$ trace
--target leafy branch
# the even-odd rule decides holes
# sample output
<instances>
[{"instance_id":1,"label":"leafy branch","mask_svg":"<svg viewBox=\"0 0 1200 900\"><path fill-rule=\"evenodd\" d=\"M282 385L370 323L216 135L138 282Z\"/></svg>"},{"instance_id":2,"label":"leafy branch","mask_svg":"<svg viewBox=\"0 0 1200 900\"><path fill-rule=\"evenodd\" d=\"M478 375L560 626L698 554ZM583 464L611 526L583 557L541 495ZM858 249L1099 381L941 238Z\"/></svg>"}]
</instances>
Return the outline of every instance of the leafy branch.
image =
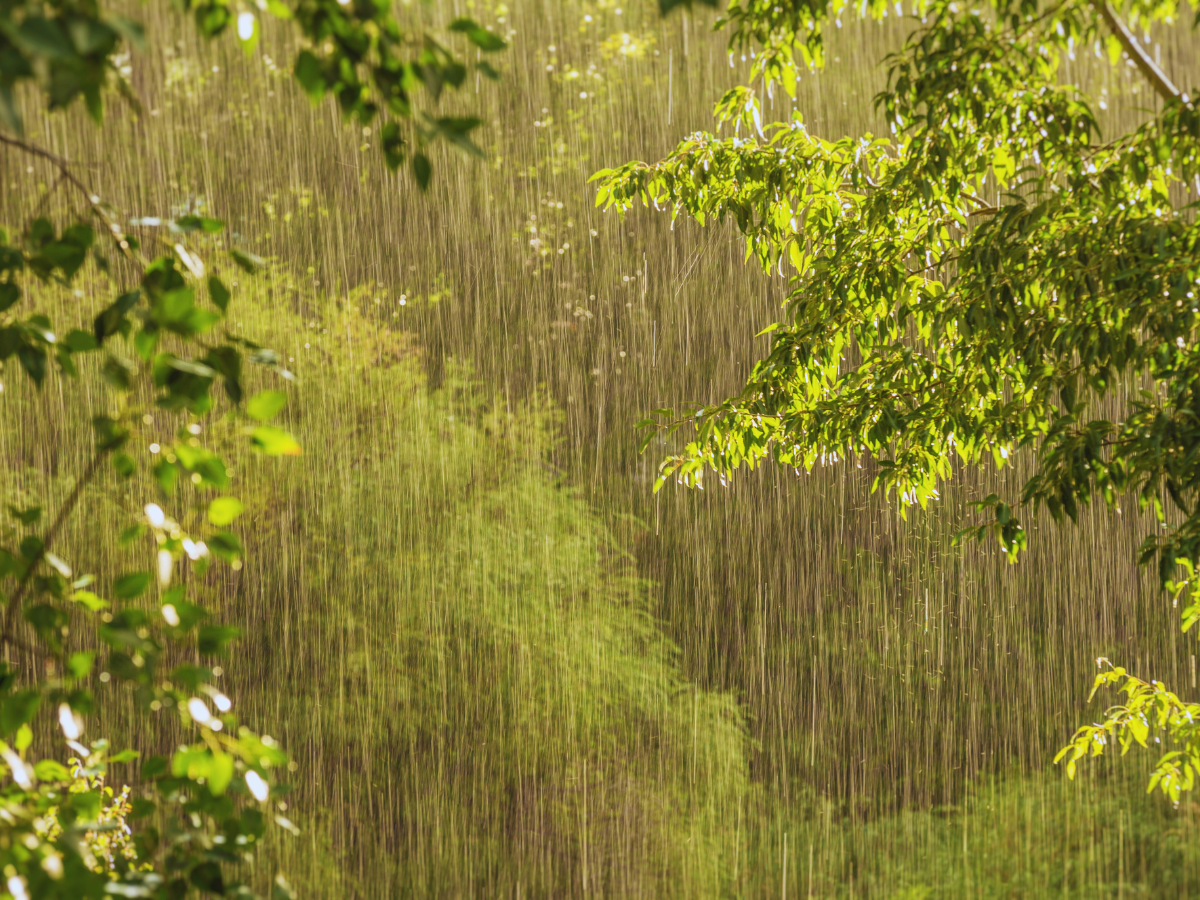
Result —
<instances>
[{"instance_id":1,"label":"leafy branch","mask_svg":"<svg viewBox=\"0 0 1200 900\"><path fill-rule=\"evenodd\" d=\"M1149 748L1149 740L1159 745L1164 738L1178 749L1167 750L1161 755L1150 776L1147 793L1157 788L1174 803L1178 804L1182 793L1194 789L1200 768L1200 704L1186 703L1159 681L1146 682L1128 673L1124 669L1101 657L1097 662L1104 670L1096 676L1089 701L1104 687L1114 686L1127 697L1124 702L1105 709L1102 721L1080 727L1067 745L1060 749L1053 760L1056 764L1066 759L1068 777L1074 779L1079 761L1098 757L1119 745L1123 757L1135 743L1143 748Z\"/></svg>"},{"instance_id":2,"label":"leafy branch","mask_svg":"<svg viewBox=\"0 0 1200 900\"><path fill-rule=\"evenodd\" d=\"M226 495L204 502L203 491L225 490L230 482L223 459L194 438L218 404L211 391L218 383L231 403L222 420L241 429L255 450L269 456L298 455L301 447L287 431L269 423L287 405L286 393L269 389L244 399L244 359L290 379L276 353L226 331L223 341L207 336L226 314L232 296L217 271L205 267L199 248L175 244L172 254L143 263L137 240L112 225L115 220L65 161L23 140L0 135L5 145L49 161L59 169L63 181L82 193L103 230L132 263L138 286L121 294L85 329L73 328L62 338L46 314L18 315L18 303L33 296L21 277L29 273L43 286L69 286L86 264L96 238L93 227L79 222L59 232L48 219L34 218L15 245L0 231L0 363L16 355L34 387L42 388L51 356L67 380L81 377L75 358L105 351L105 362L93 368L116 395L119 412L94 416L95 450L50 524L38 535L41 507L9 510L26 532L15 548L0 547L0 582L10 581L0 641L54 663L39 674L0 666L0 759L15 783L5 794L9 816L0 827L0 862L37 896L94 897L116 885L129 896L185 896L192 887L217 895L250 896L248 887L227 878L223 865L249 862L271 819L286 831L296 827L278 813L268 816L273 797L288 790L273 774L288 768L289 758L272 740L243 726L232 711L232 701L213 684L214 669L190 662L159 672L170 649L196 660L224 655L239 630L207 621L210 614L179 585L172 586L175 569L187 562L202 576L215 560L239 568L245 550L230 526L243 510L239 499ZM110 753L107 739L79 742L95 703L89 686L100 649L106 649L105 672L134 688L134 696L145 712L170 709L197 738L169 758L151 757L142 766L142 780L158 792L159 801L139 796L130 809L142 818L161 804L168 833L148 829L135 833L128 856L97 868L85 837L102 811L92 793L61 801L74 775L51 757L28 765L32 722L45 707L55 711L64 738L88 774L102 779L110 763L132 761L137 752ZM152 538L161 615L152 618L138 601L156 580L152 570L129 571L108 586L117 605L94 592L92 575L76 576L56 545L108 461L119 478L132 484L142 465L124 449L139 426L143 409L127 401L135 390L149 389L161 414L188 419L149 474L169 507L183 482L194 486L194 503L208 511L186 530L157 503L146 504L138 522L120 536L122 546ZM203 239L224 229L219 219L184 215L171 224L180 231ZM66 647L67 625L82 616L94 626L95 645L74 653ZM110 350L118 340L127 341L140 361L135 367ZM230 260L241 269L254 269L252 257L231 249ZM196 304L196 283L204 285L213 309ZM274 896L291 897L290 887L279 875ZM35 636L32 644L17 633L22 620ZM249 795L251 802L233 803L229 793ZM42 827L51 811L61 827ZM87 638L88 628L72 627L71 635ZM211 851L218 834L229 849Z\"/></svg>"}]
</instances>

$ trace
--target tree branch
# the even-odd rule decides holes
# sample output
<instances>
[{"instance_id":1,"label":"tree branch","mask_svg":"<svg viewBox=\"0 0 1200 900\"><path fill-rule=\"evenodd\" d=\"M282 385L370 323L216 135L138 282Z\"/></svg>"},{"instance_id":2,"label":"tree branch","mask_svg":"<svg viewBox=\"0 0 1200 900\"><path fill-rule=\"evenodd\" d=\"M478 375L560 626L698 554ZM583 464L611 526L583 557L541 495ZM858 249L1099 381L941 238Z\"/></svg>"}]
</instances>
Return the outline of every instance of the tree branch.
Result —
<instances>
[{"instance_id":1,"label":"tree branch","mask_svg":"<svg viewBox=\"0 0 1200 900\"><path fill-rule=\"evenodd\" d=\"M1110 0L1100 0L1095 6L1121 44L1143 75L1151 84L1159 95L1165 100L1181 99L1181 93L1164 73L1146 53L1126 25L1118 16Z\"/></svg>"},{"instance_id":2,"label":"tree branch","mask_svg":"<svg viewBox=\"0 0 1200 900\"><path fill-rule=\"evenodd\" d=\"M10 599L5 613L3 630L0 634L0 641L17 646L22 646L15 634L16 616L20 608L32 582L34 571L44 558L80 499L85 488L96 476L104 459L107 455L107 451L98 451L78 479L71 493L64 502L55 519L43 537L41 549L29 565L16 590Z\"/></svg>"},{"instance_id":3,"label":"tree branch","mask_svg":"<svg viewBox=\"0 0 1200 900\"><path fill-rule=\"evenodd\" d=\"M103 231L109 236L120 252L142 272L145 268L144 263L133 250L123 230L118 223L107 214L100 204L99 200L71 170L71 163L44 149L21 139L0 133L0 144L10 146L32 156L46 160L60 172L60 182L65 180L82 194L92 212L103 223Z\"/></svg>"}]
</instances>

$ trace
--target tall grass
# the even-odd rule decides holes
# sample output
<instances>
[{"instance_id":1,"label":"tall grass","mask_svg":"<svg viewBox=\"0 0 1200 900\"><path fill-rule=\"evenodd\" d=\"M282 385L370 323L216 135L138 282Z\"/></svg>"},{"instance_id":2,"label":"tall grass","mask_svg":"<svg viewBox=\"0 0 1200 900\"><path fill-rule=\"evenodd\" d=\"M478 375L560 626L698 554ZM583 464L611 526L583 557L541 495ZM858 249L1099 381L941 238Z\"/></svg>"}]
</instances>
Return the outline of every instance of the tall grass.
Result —
<instances>
[{"instance_id":1,"label":"tall grass","mask_svg":"<svg viewBox=\"0 0 1200 900\"><path fill-rule=\"evenodd\" d=\"M1133 563L1142 528L1133 511L1087 510L1069 532L1037 523L1026 560L1012 568L992 546L953 547L972 498L1013 485L1008 474L964 474L932 513L903 519L856 467L747 474L722 491L649 493L659 446L639 458L630 425L647 409L734 390L754 359L784 286L745 266L734 234L642 214L622 221L594 213L585 178L597 167L661 153L688 130L709 127L711 102L740 74L701 16L661 20L647 5L530 1L512 5L444 3L411 11L436 23L467 12L511 34L501 86L482 82L468 100L489 119L487 165L437 152L431 195L383 171L375 132L341 124L330 105L312 109L284 72L292 48L285 31L269 32L251 60L230 42L201 47L164 6L147 8L155 50L130 61L146 115L116 111L102 133L75 117L28 117L38 141L78 161L96 190L134 216L199 205L231 222L231 242L277 261L262 279L243 278L235 309L243 332L280 348L300 378L290 416L307 454L290 467L246 457L234 465L253 555L239 575L204 589L249 635L226 669L241 706L285 740L300 762L294 812L307 831L277 848L309 896L869 896L874 897L1187 896L1197 879L1195 810L1140 796L1138 760L1099 767L1071 785L1046 760L1081 719L1096 655L1109 655L1186 693L1196 688L1194 647L1176 630L1177 614ZM56 381L37 395L6 379L0 440L5 494L63 495L86 450L88 435L63 428L63 417L105 403L100 388L78 394ZM900 37L893 20L842 29L828 73L803 80L798 105L812 130L832 136L877 128L868 100L883 82L875 63ZM64 213L49 172L11 154L0 159L0 213L14 225L41 203ZM1114 126L1138 117L1135 80L1082 57L1064 76L1103 85ZM97 274L77 297L45 294L38 300L84 322L112 289ZM1200 65L1186 31L1160 34L1162 63L1183 83ZM102 574L124 566L122 552L77 529L73 553ZM170 735L129 725L120 696L103 696L105 717L140 747L170 742ZM109 484L94 499L113 516L144 501Z\"/></svg>"}]
</instances>

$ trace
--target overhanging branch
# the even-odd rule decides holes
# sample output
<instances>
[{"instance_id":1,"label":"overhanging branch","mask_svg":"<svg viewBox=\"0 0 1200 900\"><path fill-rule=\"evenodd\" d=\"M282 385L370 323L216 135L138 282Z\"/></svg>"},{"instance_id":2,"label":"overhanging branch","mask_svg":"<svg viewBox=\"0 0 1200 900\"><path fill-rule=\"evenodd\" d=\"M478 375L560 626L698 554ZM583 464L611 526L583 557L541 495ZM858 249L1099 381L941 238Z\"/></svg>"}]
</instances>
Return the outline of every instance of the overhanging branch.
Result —
<instances>
[{"instance_id":1,"label":"overhanging branch","mask_svg":"<svg viewBox=\"0 0 1200 900\"><path fill-rule=\"evenodd\" d=\"M1134 61L1138 68L1164 100L1181 99L1181 92L1147 54L1119 16L1109 0L1100 0L1095 6L1125 50Z\"/></svg>"}]
</instances>

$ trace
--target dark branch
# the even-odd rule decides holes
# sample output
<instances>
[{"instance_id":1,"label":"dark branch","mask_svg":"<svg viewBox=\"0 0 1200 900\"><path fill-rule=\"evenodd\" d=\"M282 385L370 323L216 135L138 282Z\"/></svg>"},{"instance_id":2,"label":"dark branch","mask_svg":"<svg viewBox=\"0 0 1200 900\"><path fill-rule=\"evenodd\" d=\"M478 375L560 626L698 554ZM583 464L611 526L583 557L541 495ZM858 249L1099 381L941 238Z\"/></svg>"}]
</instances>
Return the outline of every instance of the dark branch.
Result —
<instances>
[{"instance_id":1,"label":"dark branch","mask_svg":"<svg viewBox=\"0 0 1200 900\"><path fill-rule=\"evenodd\" d=\"M98 199L72 171L70 162L42 148L21 139L0 133L0 144L10 146L32 156L40 158L50 163L60 172L60 182L64 180L81 193L92 212L102 222L103 230L116 246L119 252L137 266L139 270L144 270L144 265L132 249L123 230L118 223L105 212Z\"/></svg>"},{"instance_id":2,"label":"dark branch","mask_svg":"<svg viewBox=\"0 0 1200 900\"><path fill-rule=\"evenodd\" d=\"M41 550L29 563L28 567L17 588L10 599L5 613L3 630L0 634L0 641L16 646L22 646L15 634L16 617L33 581L33 575L37 567L42 561L58 536L80 499L84 490L96 476L104 459L108 454L104 451L98 451L78 479L71 493L64 502L55 519L43 537Z\"/></svg>"}]
</instances>

